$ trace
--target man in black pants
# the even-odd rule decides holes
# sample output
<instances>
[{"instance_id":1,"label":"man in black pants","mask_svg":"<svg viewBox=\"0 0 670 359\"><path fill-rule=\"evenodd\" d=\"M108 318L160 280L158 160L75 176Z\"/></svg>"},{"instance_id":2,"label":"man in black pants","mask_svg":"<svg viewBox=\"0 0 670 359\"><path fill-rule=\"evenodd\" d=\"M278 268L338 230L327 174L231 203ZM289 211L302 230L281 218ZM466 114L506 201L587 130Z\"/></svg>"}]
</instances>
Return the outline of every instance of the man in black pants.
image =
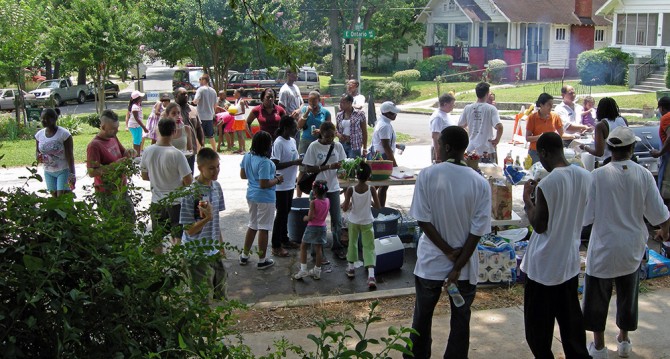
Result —
<instances>
[{"instance_id":1,"label":"man in black pants","mask_svg":"<svg viewBox=\"0 0 670 359\"><path fill-rule=\"evenodd\" d=\"M523 197L526 214L534 230L521 266L527 277L524 294L524 316L526 340L535 358L554 358L551 348L553 338L554 322L558 321L563 349L567 359L578 358L590 358L586 346L586 335L577 291L580 262L579 252L580 236L588 192L591 186L591 176L587 171L580 167L570 165L564 157L562 138L554 132L548 132L541 135L537 143L537 149L540 161L549 174L539 181L531 180L525 184Z\"/></svg>"}]
</instances>

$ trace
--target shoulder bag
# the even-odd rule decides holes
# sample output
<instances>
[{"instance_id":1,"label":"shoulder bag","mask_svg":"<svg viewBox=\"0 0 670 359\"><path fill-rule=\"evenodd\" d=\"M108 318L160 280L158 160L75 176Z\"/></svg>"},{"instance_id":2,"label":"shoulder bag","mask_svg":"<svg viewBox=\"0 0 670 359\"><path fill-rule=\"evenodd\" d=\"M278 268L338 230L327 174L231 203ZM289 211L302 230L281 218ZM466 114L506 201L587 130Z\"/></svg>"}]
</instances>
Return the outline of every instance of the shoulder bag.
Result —
<instances>
[{"instance_id":1,"label":"shoulder bag","mask_svg":"<svg viewBox=\"0 0 670 359\"><path fill-rule=\"evenodd\" d=\"M305 173L302 177L298 182L297 185L301 192L308 194L311 192L312 187L313 183L316 179L318 173ZM322 166L326 165L333 151L334 147L334 142L330 147L326 157L324 161L321 165Z\"/></svg>"}]
</instances>

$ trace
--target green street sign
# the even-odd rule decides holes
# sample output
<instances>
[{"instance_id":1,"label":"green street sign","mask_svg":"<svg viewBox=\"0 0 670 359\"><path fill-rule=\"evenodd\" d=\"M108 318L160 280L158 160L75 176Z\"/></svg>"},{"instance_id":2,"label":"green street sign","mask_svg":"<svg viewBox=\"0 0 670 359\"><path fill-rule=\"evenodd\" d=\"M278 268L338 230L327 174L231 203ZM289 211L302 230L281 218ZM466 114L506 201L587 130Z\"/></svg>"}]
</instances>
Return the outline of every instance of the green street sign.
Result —
<instances>
[{"instance_id":1,"label":"green street sign","mask_svg":"<svg viewBox=\"0 0 670 359\"><path fill-rule=\"evenodd\" d=\"M364 24L362 23L356 23L354 26L354 30L364 30Z\"/></svg>"},{"instance_id":2,"label":"green street sign","mask_svg":"<svg viewBox=\"0 0 670 359\"><path fill-rule=\"evenodd\" d=\"M375 31L373 30L344 30L343 33L343 38L347 39L358 38L367 39L371 39L375 37Z\"/></svg>"}]
</instances>

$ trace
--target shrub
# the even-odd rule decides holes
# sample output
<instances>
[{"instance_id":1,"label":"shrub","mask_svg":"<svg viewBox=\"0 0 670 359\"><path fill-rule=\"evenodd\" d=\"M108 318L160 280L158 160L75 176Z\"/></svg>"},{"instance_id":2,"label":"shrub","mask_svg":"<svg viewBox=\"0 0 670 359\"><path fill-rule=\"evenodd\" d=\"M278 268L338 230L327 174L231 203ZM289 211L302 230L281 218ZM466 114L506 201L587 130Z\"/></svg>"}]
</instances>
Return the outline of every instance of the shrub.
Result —
<instances>
[{"instance_id":1,"label":"shrub","mask_svg":"<svg viewBox=\"0 0 670 359\"><path fill-rule=\"evenodd\" d=\"M332 73L332 54L330 53L323 56L323 63L317 67L320 69L318 70L322 72Z\"/></svg>"},{"instance_id":2,"label":"shrub","mask_svg":"<svg viewBox=\"0 0 670 359\"><path fill-rule=\"evenodd\" d=\"M666 88L670 88L670 70L669 72L666 66L665 81ZM667 58L666 64L670 65L670 55L668 55Z\"/></svg>"},{"instance_id":3,"label":"shrub","mask_svg":"<svg viewBox=\"0 0 670 359\"><path fill-rule=\"evenodd\" d=\"M453 57L449 55L437 55L428 58L420 62L416 65L415 69L419 71L421 75L421 80L428 81L432 81L436 76L446 74L448 67L449 63L453 60Z\"/></svg>"},{"instance_id":4,"label":"shrub","mask_svg":"<svg viewBox=\"0 0 670 359\"><path fill-rule=\"evenodd\" d=\"M72 136L82 133L82 119L77 116L67 115L63 115L58 117L57 125L64 128L69 131Z\"/></svg>"},{"instance_id":5,"label":"shrub","mask_svg":"<svg viewBox=\"0 0 670 359\"><path fill-rule=\"evenodd\" d=\"M91 113L93 114L88 114L79 116L80 120L86 123L90 126L96 128L100 128L100 115L95 113Z\"/></svg>"},{"instance_id":6,"label":"shrub","mask_svg":"<svg viewBox=\"0 0 670 359\"><path fill-rule=\"evenodd\" d=\"M404 92L404 88L402 84L398 82L394 81L380 82L375 91L375 101L392 101L396 103L400 102L403 96Z\"/></svg>"},{"instance_id":7,"label":"shrub","mask_svg":"<svg viewBox=\"0 0 670 359\"><path fill-rule=\"evenodd\" d=\"M488 67L484 73L485 81L495 82L498 83L502 81L503 75L508 63L501 59L493 59L488 61Z\"/></svg>"},{"instance_id":8,"label":"shrub","mask_svg":"<svg viewBox=\"0 0 670 359\"><path fill-rule=\"evenodd\" d=\"M410 85L411 82L416 81L420 78L420 73L416 70L405 70L403 71L398 71L392 75L393 80L402 84L405 90L405 93L407 93L411 90Z\"/></svg>"},{"instance_id":9,"label":"shrub","mask_svg":"<svg viewBox=\"0 0 670 359\"><path fill-rule=\"evenodd\" d=\"M13 141L20 140L27 140L34 139L34 136L40 128L41 124L36 121L29 121L26 126L22 123L17 123L15 119L11 117L0 119L0 139L5 140Z\"/></svg>"},{"instance_id":10,"label":"shrub","mask_svg":"<svg viewBox=\"0 0 670 359\"><path fill-rule=\"evenodd\" d=\"M578 56L577 63L577 67L582 84L592 85L607 84L620 85L625 83L626 76L628 69L628 64L632 63L633 59L630 55L615 48L602 48L604 49L591 50L583 52Z\"/></svg>"}]
</instances>

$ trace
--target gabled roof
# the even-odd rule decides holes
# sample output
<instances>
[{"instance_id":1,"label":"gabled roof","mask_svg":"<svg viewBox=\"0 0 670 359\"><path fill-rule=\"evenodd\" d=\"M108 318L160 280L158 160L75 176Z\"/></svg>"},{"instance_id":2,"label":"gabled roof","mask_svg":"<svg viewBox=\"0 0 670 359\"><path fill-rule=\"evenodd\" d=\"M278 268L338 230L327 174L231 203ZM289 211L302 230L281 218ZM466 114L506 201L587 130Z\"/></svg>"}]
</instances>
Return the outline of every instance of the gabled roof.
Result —
<instances>
[{"instance_id":1,"label":"gabled roof","mask_svg":"<svg viewBox=\"0 0 670 359\"><path fill-rule=\"evenodd\" d=\"M456 2L463 11L471 20L480 22L484 22L491 21L491 17L473 0L456 0Z\"/></svg>"},{"instance_id":2,"label":"gabled roof","mask_svg":"<svg viewBox=\"0 0 670 359\"><path fill-rule=\"evenodd\" d=\"M594 7L595 13L599 15L603 15L603 16L611 13L611 12L615 7L621 3L621 1L619 0L608 0L598 8Z\"/></svg>"}]
</instances>

